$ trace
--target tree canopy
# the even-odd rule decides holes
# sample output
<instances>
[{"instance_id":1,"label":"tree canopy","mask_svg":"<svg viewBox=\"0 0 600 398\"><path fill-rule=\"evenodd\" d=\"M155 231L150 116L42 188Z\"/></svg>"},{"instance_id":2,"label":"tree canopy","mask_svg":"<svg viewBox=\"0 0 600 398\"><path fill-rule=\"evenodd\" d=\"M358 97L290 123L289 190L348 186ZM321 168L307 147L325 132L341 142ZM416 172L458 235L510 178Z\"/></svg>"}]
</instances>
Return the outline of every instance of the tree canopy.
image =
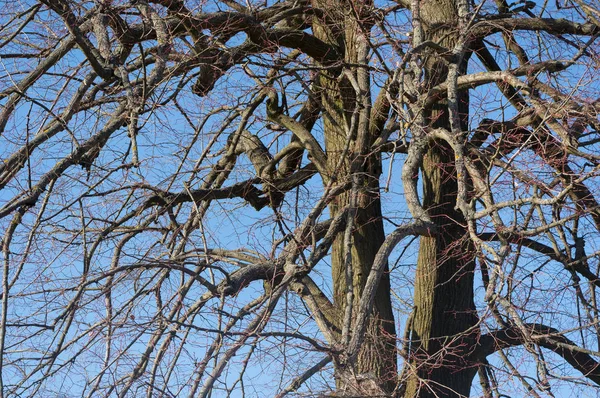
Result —
<instances>
[{"instance_id":1,"label":"tree canopy","mask_svg":"<svg viewBox=\"0 0 600 398\"><path fill-rule=\"evenodd\" d=\"M600 288L600 139L598 113L600 109L600 5L597 1L413 0L379 1L333 0L22 0L4 3L0 11L0 222L3 230L0 301L0 396L236 397L243 396L377 396L412 397L595 394L600 386L600 323L596 289Z\"/></svg>"}]
</instances>

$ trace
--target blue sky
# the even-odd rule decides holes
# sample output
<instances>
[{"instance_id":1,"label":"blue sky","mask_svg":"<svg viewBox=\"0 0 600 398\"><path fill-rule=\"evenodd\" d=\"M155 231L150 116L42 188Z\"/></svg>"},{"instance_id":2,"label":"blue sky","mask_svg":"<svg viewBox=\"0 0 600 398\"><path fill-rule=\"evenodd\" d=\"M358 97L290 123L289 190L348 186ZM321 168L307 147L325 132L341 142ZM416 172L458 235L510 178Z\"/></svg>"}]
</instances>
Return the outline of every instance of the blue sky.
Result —
<instances>
[{"instance_id":1,"label":"blue sky","mask_svg":"<svg viewBox=\"0 0 600 398\"><path fill-rule=\"evenodd\" d=\"M96 193L138 183L150 184L176 192L181 191L196 161L220 128L228 112L213 116L200 131L178 178L170 179L196 133L174 106L157 106L138 135L140 168L116 169L125 161L129 140L124 128L115 133L101 154L90 176L79 166L71 167L54 187L52 196L32 242L31 254L25 259L19 280L12 291L20 294L9 307L9 319L26 316L30 322L48 323L67 306L76 291L63 289L66 284L76 290L83 267L83 254L103 228L130 211L144 199L138 190L128 199L119 192L76 200L87 190ZM45 396L79 396L102 367L106 328L93 326L107 315L102 282L85 293L86 310L80 313L66 337L74 344L59 357L59 361L74 356L85 343L93 342L90 349L48 379L38 393ZM274 214L269 208L256 212L239 199L214 202L203 221L204 234L196 230L188 248L218 247L230 249L243 247L268 257L281 233L273 224ZM80 51L75 50L50 72L61 73L66 70L75 77L67 85L64 75L52 75L39 80L20 103L0 138L0 158L4 159L27 139L43 130L51 118L47 109L57 112L66 106L88 67L77 69L83 59ZM136 271L123 278L112 293L115 310L137 294L135 304L115 318L115 324L123 322L114 341L113 353L122 352L106 383L113 382L131 371L156 326L148 323L156 314L156 298L151 292L142 294L145 282L153 287L160 273ZM527 321L550 320L568 329L578 311L572 291L568 290L570 275L554 262L536 270L544 259L524 249L515 274L520 284L514 298L526 302L528 290L536 295L528 303L530 310L522 312ZM282 346L279 339L271 338L257 344L243 380L247 396L268 396L280 389L298 372L309 367L323 356L301 341L291 340ZM111 104L98 106L73 118L69 127L34 153L31 160L15 179L0 191L0 206L27 188L29 174L34 182L50 168L59 157L74 150L74 141L82 142L96 132L108 120L107 113L115 107ZM200 100L185 89L179 101L195 124L218 106L248 103L254 84L238 67L219 82L209 97ZM390 259L391 264L398 264L392 275L398 335L402 336L405 320L412 307L412 285L418 240L409 247L399 246ZM22 377L21 368L34 367L47 346L56 343L59 333L29 327L28 332L38 332L36 337L21 340L17 328L10 336L10 359L21 359L3 375L6 384L16 383ZM382 184L390 181L389 192L381 192L387 232L408 218L399 175L405 155L397 154L391 165L389 157L384 160ZM475 127L482 118L510 119L515 113L494 86L488 85L471 91L471 127ZM301 301L291 294L280 302L268 331L278 330L283 326L323 340ZM134 264L144 258L167 259L171 249L157 229L132 239L124 248L122 264ZM195 327L213 329L225 320L223 312L235 312L262 291L261 282L255 282L220 309L218 299L213 299L195 320ZM287 227L292 230L322 194L322 182L316 177L289 195L284 206ZM178 370L190 375L196 361L201 360L215 335L193 331L186 344ZM595 69L582 64L574 68L563 83L577 89L576 94L584 98L598 93L598 77ZM19 251L27 245L28 233L34 229L39 206L26 214L12 244L12 261L8 276L14 277L20 259ZM224 388L235 386L230 396L241 395L241 383L235 384L249 348L245 348L236 355L225 375L215 386L214 397L226 395ZM261 104L247 128L275 150L287 143L288 137L264 128L264 108ZM19 72L35 66L36 60L0 59L1 90L22 77ZM98 272L109 269L116 244L123 233L115 231L114 238L99 245L90 268ZM174 302L182 275L174 272L160 285L164 302ZM551 171L532 160L530 152L514 159L519 168L537 176ZM329 262L326 258L313 270L312 277L330 294ZM515 182L504 173L497 181L497 198L507 200L515 191ZM535 378L535 367L522 348L509 350L509 356ZM249 161L242 157L227 184L242 181L253 176ZM555 396L567 396L572 390L583 396L592 396L596 390L556 382ZM498 379L517 395L525 395L519 382L503 370L497 370ZM190 187L199 186L219 157L208 158L191 182ZM598 249L597 233L585 219L580 228L590 231L586 236L588 253ZM559 40L553 40L543 51L553 54L572 55L573 51ZM545 350L554 370L574 376L574 372ZM331 374L326 371L323 376L316 376L306 387L322 388ZM204 288L194 286L185 301L188 306L204 293ZM222 133L214 148L223 148L228 134L236 128L235 123ZM176 374L170 381L174 389L189 382ZM477 301L483 314L481 281L477 277ZM203 273L206 279L223 277L217 268ZM164 215L149 226L168 226L170 219ZM179 348L176 338L166 356L173 359ZM521 184L515 194L530 195L529 188ZM473 56L470 72L479 72L481 67ZM300 85L288 87L288 101L292 100L292 92L301 90ZM178 217L184 220L193 207L182 208ZM150 100L158 104L164 93L155 92ZM501 214L508 220L516 216L508 209ZM509 65L509 58L499 55L502 66ZM81 228L81 215L85 218L86 239ZM500 360L494 356L489 362L501 368ZM403 13L398 13L398 26L405 23ZM109 178L100 180L105 170L112 170ZM298 198L300 205L297 215L292 212ZM136 217L128 225L133 226L145 217ZM242 39L241 35L229 41L230 46ZM0 221L4 229L10 221L9 217ZM232 265L217 263L221 267L232 270ZM321 130L318 124L314 129L317 139ZM490 39L500 45L502 40L497 36ZM25 3L13 3L15 7L25 8ZM243 330L247 320L234 330ZM52 101L57 94L62 95L57 102ZM144 385L132 393L142 393ZM528 40L527 47L538 45ZM165 94L174 87L170 82ZM173 306L165 305L164 314ZM556 287L546 292L545 286ZM46 29L40 22L37 29Z\"/></svg>"}]
</instances>

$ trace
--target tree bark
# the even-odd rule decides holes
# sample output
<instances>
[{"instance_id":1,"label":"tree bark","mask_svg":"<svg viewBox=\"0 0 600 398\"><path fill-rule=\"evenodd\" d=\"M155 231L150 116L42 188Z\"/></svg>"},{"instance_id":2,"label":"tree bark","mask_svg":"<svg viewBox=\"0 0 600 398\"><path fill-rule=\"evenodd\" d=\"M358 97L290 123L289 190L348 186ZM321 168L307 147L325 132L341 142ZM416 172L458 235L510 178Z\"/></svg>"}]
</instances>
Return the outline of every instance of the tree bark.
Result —
<instances>
[{"instance_id":1,"label":"tree bark","mask_svg":"<svg viewBox=\"0 0 600 398\"><path fill-rule=\"evenodd\" d=\"M468 396L477 366L469 360L478 335L477 319L473 297L474 254L466 236L467 232L463 215L455 208L458 189L454 164L455 154L446 142L436 141L431 144L423 159L421 171L423 191L423 205L441 233L434 237L421 237L416 272L413 314L409 326L408 360L404 373L407 377L405 397L449 397ZM431 40L451 50L456 45L458 38L458 14L456 0L430 0L420 2L420 18L423 25L424 40ZM424 75L425 83L429 88L446 81L448 73L447 63L437 55L432 54L424 60ZM450 129L447 101L440 101L424 111L428 127ZM468 112L468 92L459 93L459 109L463 131L467 130ZM464 74L467 58L466 56L460 68Z\"/></svg>"},{"instance_id":2,"label":"tree bark","mask_svg":"<svg viewBox=\"0 0 600 398\"><path fill-rule=\"evenodd\" d=\"M379 194L379 179L381 172L381 156L376 153L370 153L369 149L376 138L370 123L371 93L368 71L363 68L352 68L350 72L360 87L360 93L344 74L342 67L320 73L319 86L324 112L323 124L328 162L328 169L337 181L347 181L360 175L356 188L335 198L329 206L332 218L352 202L355 212L350 251L346 248L344 234L338 235L332 247L331 262L334 293L334 300L340 332L348 302L346 276L346 264L351 264L352 271L353 307L357 308L359 300L377 252L385 238ZM364 342L354 363L340 364L336 368L336 383L340 393L359 394L360 390L350 375L366 376L377 384L377 388L391 394L397 383L397 359L395 323L391 305L389 276L386 271L379 285ZM315 0L315 7L327 10L327 19L338 23L315 20L313 28L316 37L328 43L339 47L344 56L343 62L346 66L365 63L369 49L366 36L369 31L368 23L363 19L362 10L368 11L368 2L353 5L349 2L329 2L325 0ZM345 261L348 254L352 257L350 262ZM356 125L354 129L352 121L354 116ZM356 119L355 111L360 114Z\"/></svg>"}]
</instances>

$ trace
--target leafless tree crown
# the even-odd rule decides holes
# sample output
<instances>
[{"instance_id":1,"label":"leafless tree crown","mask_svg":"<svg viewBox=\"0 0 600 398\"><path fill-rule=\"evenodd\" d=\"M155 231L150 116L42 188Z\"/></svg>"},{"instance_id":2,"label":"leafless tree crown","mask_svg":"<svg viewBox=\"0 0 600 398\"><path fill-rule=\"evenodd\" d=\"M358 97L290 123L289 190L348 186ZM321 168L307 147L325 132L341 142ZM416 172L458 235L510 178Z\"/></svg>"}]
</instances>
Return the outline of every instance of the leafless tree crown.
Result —
<instances>
[{"instance_id":1,"label":"leafless tree crown","mask_svg":"<svg viewBox=\"0 0 600 398\"><path fill-rule=\"evenodd\" d=\"M18 0L2 2L0 9L0 220L2 239L0 306L0 397L81 397L362 396L411 397L592 396L600 391L600 315L596 289L600 287L600 46L600 3L596 0L519 1L491 0L336 0Z\"/></svg>"}]
</instances>

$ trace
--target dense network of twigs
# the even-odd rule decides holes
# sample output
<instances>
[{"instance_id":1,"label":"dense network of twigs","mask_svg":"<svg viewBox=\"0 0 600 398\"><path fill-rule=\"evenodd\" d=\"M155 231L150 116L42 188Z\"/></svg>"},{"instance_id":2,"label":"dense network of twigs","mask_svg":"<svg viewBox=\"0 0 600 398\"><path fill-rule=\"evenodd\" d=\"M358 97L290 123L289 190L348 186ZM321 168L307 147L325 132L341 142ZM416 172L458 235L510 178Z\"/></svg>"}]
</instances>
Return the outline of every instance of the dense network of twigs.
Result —
<instances>
[{"instance_id":1,"label":"dense network of twigs","mask_svg":"<svg viewBox=\"0 0 600 398\"><path fill-rule=\"evenodd\" d=\"M14 0L0 7L0 218L2 245L0 304L0 396L146 396L150 397L283 396L289 394L420 395L452 396L434 372L472 372L466 391L479 396L595 394L600 384L600 310L596 293L600 286L600 72L600 6L586 0L547 2L464 1L190 0ZM425 241L446 236L432 269L462 263L436 279L419 261ZM423 323L426 295L437 306L429 314L463 329L437 333ZM369 370L368 351L387 350L388 367ZM381 225L386 234L360 246L369 225ZM452 287L470 285L464 306L455 303ZM452 10L452 18L431 14L430 6ZM381 296L391 308L390 316L381 315ZM355 267L365 250L372 250L365 264ZM386 346L372 345L385 334ZM337 243L341 261L331 253Z\"/></svg>"}]
</instances>

